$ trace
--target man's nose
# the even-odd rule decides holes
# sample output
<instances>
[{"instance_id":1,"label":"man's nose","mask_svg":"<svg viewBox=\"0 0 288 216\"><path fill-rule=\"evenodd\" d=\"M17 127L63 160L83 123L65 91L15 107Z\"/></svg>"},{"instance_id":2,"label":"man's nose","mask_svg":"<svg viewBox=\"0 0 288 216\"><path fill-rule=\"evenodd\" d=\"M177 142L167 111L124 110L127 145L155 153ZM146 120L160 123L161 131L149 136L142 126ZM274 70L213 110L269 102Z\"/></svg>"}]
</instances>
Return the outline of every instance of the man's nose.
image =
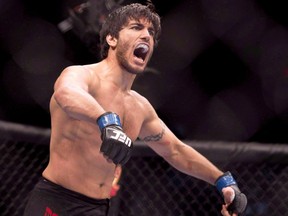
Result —
<instances>
[{"instance_id":1,"label":"man's nose","mask_svg":"<svg viewBox=\"0 0 288 216\"><path fill-rule=\"evenodd\" d=\"M149 41L152 36L150 33L151 32L147 29L143 29L141 37L144 39L146 40L144 41Z\"/></svg>"}]
</instances>

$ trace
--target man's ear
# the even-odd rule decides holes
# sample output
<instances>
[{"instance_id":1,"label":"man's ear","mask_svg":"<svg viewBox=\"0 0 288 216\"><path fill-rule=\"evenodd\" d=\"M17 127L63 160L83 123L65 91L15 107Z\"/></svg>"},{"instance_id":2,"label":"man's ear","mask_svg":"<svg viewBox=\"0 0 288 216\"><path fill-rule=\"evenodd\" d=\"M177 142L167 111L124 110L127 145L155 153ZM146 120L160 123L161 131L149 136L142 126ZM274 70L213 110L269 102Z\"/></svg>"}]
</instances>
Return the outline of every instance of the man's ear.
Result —
<instances>
[{"instance_id":1,"label":"man's ear","mask_svg":"<svg viewBox=\"0 0 288 216\"><path fill-rule=\"evenodd\" d=\"M110 47L115 48L117 44L117 39L109 34L109 35L106 36L106 40Z\"/></svg>"}]
</instances>

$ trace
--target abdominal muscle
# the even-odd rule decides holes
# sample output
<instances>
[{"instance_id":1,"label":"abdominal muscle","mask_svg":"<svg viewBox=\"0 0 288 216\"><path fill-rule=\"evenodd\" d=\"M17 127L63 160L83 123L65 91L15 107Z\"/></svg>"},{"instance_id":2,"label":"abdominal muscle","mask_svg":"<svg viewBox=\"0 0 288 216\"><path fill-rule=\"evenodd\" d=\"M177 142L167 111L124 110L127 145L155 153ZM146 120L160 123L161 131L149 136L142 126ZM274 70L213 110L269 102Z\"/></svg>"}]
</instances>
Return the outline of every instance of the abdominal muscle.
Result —
<instances>
[{"instance_id":1,"label":"abdominal muscle","mask_svg":"<svg viewBox=\"0 0 288 216\"><path fill-rule=\"evenodd\" d=\"M61 115L52 117L52 126L50 148L50 156L49 163L42 175L49 180L68 189L96 199L101 199L110 198L110 192L115 173L116 165L107 161L100 152L101 141L97 125L81 121L69 119L69 117ZM53 118L56 120L53 123Z\"/></svg>"}]
</instances>

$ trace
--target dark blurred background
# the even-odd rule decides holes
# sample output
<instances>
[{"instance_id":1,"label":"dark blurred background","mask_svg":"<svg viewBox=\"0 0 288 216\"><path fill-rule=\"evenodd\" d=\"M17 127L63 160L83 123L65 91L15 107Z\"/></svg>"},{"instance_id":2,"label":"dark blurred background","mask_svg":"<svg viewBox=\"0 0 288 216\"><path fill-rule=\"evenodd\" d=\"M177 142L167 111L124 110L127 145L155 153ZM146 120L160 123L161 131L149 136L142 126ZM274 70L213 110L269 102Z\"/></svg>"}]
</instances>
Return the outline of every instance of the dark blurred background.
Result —
<instances>
[{"instance_id":1,"label":"dark blurred background","mask_svg":"<svg viewBox=\"0 0 288 216\"><path fill-rule=\"evenodd\" d=\"M148 98L167 125L182 139L222 141L253 141L265 143L288 143L288 80L288 15L285 1L273 0L181 0L175 1L153 0L162 19L162 37L146 72L137 78L133 88ZM40 1L30 0L0 0L0 120L48 128L50 124L49 111L49 100L53 91L53 85L60 72L66 67L73 64L89 64L99 61L98 38L99 28L109 10L124 4L143 1L111 0L44 0Z\"/></svg>"}]
</instances>

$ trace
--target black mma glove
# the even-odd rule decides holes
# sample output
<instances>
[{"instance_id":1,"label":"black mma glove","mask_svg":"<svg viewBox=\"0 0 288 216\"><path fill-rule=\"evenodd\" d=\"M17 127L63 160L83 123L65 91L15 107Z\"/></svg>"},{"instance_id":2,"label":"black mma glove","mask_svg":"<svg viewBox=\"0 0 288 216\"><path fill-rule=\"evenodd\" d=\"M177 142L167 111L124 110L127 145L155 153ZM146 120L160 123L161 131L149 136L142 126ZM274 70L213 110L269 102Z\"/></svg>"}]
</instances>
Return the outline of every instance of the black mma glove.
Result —
<instances>
[{"instance_id":1,"label":"black mma glove","mask_svg":"<svg viewBox=\"0 0 288 216\"><path fill-rule=\"evenodd\" d=\"M115 113L109 112L107 112L103 114L97 119L97 123L100 129L101 133L102 144L100 150L106 157L111 160L117 165L118 164L124 165L130 158L132 154L133 144L130 138L123 132L119 116Z\"/></svg>"},{"instance_id":2,"label":"black mma glove","mask_svg":"<svg viewBox=\"0 0 288 216\"><path fill-rule=\"evenodd\" d=\"M222 189L229 186L230 187L234 190L235 194L235 197L232 202L228 207L228 210L230 214L235 213L240 214L244 212L246 208L247 204L247 198L245 194L241 193L240 189L239 189L237 184L235 180L230 172L226 172L216 180L215 185L221 195L223 196Z\"/></svg>"}]
</instances>

